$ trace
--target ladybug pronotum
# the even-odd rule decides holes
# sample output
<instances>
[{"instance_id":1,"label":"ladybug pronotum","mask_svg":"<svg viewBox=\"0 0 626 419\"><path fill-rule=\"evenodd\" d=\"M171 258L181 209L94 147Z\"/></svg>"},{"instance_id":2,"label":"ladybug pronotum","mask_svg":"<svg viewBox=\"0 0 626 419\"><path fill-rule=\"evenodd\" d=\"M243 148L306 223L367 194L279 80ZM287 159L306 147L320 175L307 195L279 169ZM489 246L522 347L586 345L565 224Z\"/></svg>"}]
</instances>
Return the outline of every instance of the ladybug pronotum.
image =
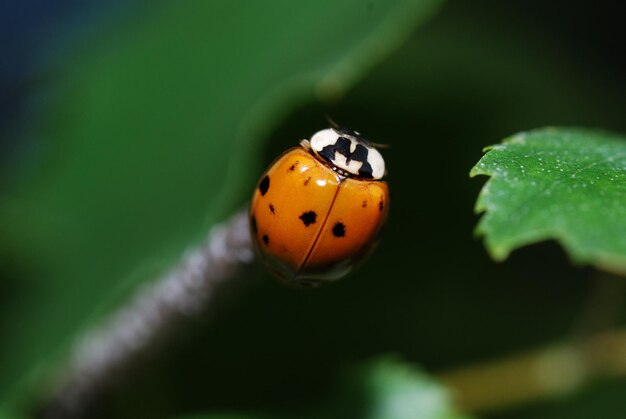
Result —
<instances>
[{"instance_id":1,"label":"ladybug pronotum","mask_svg":"<svg viewBox=\"0 0 626 419\"><path fill-rule=\"evenodd\" d=\"M332 127L315 133L310 140L302 140L299 147L291 148L278 157L262 176L254 193L250 208L250 224L253 241L262 259L271 271L288 284L303 286L315 286L321 283L338 279L346 274L372 251L377 242L388 213L389 197L387 184L382 179L386 173L384 160L378 150L358 133L345 128Z\"/></svg>"}]
</instances>

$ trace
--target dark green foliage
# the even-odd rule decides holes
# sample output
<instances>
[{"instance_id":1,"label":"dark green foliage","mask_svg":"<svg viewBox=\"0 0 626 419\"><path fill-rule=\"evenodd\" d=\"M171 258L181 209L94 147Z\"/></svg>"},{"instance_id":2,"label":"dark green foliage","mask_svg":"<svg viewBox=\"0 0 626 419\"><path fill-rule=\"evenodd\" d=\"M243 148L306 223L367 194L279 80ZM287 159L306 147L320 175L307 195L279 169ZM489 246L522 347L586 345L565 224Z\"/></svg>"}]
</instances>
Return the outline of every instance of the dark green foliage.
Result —
<instances>
[{"instance_id":1,"label":"dark green foliage","mask_svg":"<svg viewBox=\"0 0 626 419\"><path fill-rule=\"evenodd\" d=\"M206 412L244 412L243 418L274 417L335 407L333 395L346 368L391 351L431 374L578 335L591 292L600 282L591 269L572 267L560 247L551 242L516 250L504 264L494 264L472 233L478 219L472 210L482 182L467 180L467 172L481 157L481 148L511 134L547 125L600 127L625 133L624 71L611 61L618 51L603 55L591 40L612 34L600 24L585 32L588 43L579 42L580 28L588 28L587 13L612 15L602 7L589 6L577 21L568 1L532 8L524 2L482 2L451 2L410 37L409 32L433 14L439 2L374 1L282 3L219 4L219 13L202 12L208 1L164 3L88 40L55 75L55 93L44 115L19 131L23 141L38 145L39 152L20 161L0 200L0 394L8 407L25 412L41 397L46 380L77 336L126 300L136 286L154 278L211 227L245 203L263 170L277 155L325 125L325 114L391 148L383 150L391 189L390 218L379 249L362 268L336 284L312 291L286 289L259 267L248 278L251 285L225 295L207 320L193 321L171 342L102 394L90 418L177 417ZM619 408L623 403L623 383L615 382L614 391L585 394L527 408L493 413L489 417L571 418L573 410L587 412L594 403ZM384 57L399 41L407 41L389 57ZM345 388L361 388L350 381Z\"/></svg>"}]
</instances>

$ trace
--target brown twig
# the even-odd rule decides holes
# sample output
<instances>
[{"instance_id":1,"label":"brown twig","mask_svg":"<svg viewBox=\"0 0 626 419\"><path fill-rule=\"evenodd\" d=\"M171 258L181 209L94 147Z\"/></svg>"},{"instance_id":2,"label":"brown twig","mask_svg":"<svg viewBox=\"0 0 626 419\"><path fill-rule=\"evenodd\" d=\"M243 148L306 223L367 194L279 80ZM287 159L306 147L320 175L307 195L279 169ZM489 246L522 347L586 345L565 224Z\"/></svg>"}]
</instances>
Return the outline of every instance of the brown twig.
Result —
<instances>
[{"instance_id":1,"label":"brown twig","mask_svg":"<svg viewBox=\"0 0 626 419\"><path fill-rule=\"evenodd\" d=\"M145 284L138 290L132 300L118 311L100 327L86 334L76 345L67 368L61 376L51 398L39 412L42 418L72 418L81 417L101 388L167 335L180 322L205 310L215 296L218 286L237 276L243 267L253 261L254 255L248 229L247 211L241 211L226 221L212 228L205 241L185 254L179 264L154 282Z\"/></svg>"}]
</instances>

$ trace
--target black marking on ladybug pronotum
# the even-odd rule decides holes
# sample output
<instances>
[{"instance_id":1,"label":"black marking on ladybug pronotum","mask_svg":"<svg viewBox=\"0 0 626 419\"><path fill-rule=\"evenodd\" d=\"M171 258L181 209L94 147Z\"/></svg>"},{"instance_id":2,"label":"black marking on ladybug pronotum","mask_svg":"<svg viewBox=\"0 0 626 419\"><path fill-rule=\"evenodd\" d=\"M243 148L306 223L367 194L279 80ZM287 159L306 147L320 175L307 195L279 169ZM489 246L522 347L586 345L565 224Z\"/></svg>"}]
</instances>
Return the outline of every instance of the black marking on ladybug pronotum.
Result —
<instances>
[{"instance_id":1,"label":"black marking on ladybug pronotum","mask_svg":"<svg viewBox=\"0 0 626 419\"><path fill-rule=\"evenodd\" d=\"M362 207L365 208L367 207L367 200L363 200L362 203Z\"/></svg>"},{"instance_id":2,"label":"black marking on ladybug pronotum","mask_svg":"<svg viewBox=\"0 0 626 419\"><path fill-rule=\"evenodd\" d=\"M252 230L255 234L258 232L256 218L253 216L252 216L250 221Z\"/></svg>"},{"instance_id":3,"label":"black marking on ladybug pronotum","mask_svg":"<svg viewBox=\"0 0 626 419\"><path fill-rule=\"evenodd\" d=\"M270 179L268 175L266 175L261 181L259 185L259 189L262 196L264 196L267 192L269 188L270 184Z\"/></svg>"},{"instance_id":4,"label":"black marking on ladybug pronotum","mask_svg":"<svg viewBox=\"0 0 626 419\"><path fill-rule=\"evenodd\" d=\"M288 170L290 171L294 171L297 166L299 165L299 161L297 159L289 168Z\"/></svg>"},{"instance_id":5,"label":"black marking on ladybug pronotum","mask_svg":"<svg viewBox=\"0 0 626 419\"><path fill-rule=\"evenodd\" d=\"M361 162L363 164L359 169L358 175L364 178L373 178L373 170L367 158L369 152L368 148L361 144L357 144L354 152L349 151L352 143L349 139L340 136L335 143L325 146L318 154L323 157L328 161L332 163L335 159L335 153L338 153L342 155L346 158L346 163L348 164L353 160Z\"/></svg>"},{"instance_id":6,"label":"black marking on ladybug pronotum","mask_svg":"<svg viewBox=\"0 0 626 419\"><path fill-rule=\"evenodd\" d=\"M275 209L273 205L273 204L270 203L269 206L269 208L272 214L275 214Z\"/></svg>"},{"instance_id":7,"label":"black marking on ladybug pronotum","mask_svg":"<svg viewBox=\"0 0 626 419\"><path fill-rule=\"evenodd\" d=\"M381 199L380 199L378 207L379 207L379 211L381 211L382 212L384 207L383 200L381 196Z\"/></svg>"},{"instance_id":8,"label":"black marking on ladybug pronotum","mask_svg":"<svg viewBox=\"0 0 626 419\"><path fill-rule=\"evenodd\" d=\"M314 224L316 222L316 218L317 214L313 211L306 211L298 218L301 219L304 224L307 228L310 224Z\"/></svg>"},{"instance_id":9,"label":"black marking on ladybug pronotum","mask_svg":"<svg viewBox=\"0 0 626 419\"><path fill-rule=\"evenodd\" d=\"M337 237L344 237L345 235L345 226L343 223L339 222L337 222L333 227L332 231L334 236Z\"/></svg>"},{"instance_id":10,"label":"black marking on ladybug pronotum","mask_svg":"<svg viewBox=\"0 0 626 419\"><path fill-rule=\"evenodd\" d=\"M262 236L262 239L265 245L269 245L269 238L267 234L266 234Z\"/></svg>"},{"instance_id":11,"label":"black marking on ladybug pronotum","mask_svg":"<svg viewBox=\"0 0 626 419\"><path fill-rule=\"evenodd\" d=\"M307 186L311 179L311 177L307 177L304 182L304 185Z\"/></svg>"}]
</instances>

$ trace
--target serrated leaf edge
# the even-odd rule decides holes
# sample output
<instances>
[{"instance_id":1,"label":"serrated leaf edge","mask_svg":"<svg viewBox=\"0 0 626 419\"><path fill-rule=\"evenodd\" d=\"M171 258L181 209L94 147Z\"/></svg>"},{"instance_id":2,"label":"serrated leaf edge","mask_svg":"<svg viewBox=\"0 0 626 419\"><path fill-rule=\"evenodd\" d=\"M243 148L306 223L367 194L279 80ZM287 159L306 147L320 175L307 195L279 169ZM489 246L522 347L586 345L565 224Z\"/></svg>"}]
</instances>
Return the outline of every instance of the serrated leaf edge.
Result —
<instances>
[{"instance_id":1,"label":"serrated leaf edge","mask_svg":"<svg viewBox=\"0 0 626 419\"><path fill-rule=\"evenodd\" d=\"M603 130L574 127L554 127L550 126L521 132L506 138L500 143L487 146L483 148L483 155L469 173L470 178L483 175L488 177L477 198L473 211L481 217L473 233L477 239L483 238L486 249L492 259L498 262L505 261L513 251L521 247L549 240L554 240L559 244L572 263L580 265L587 264L617 275L626 275L626 257L606 252L590 250L584 254L577 250L580 246L571 243L571 239L564 232L556 230L548 230L534 231L522 238L506 243L489 238L494 236L489 232L489 228L485 226L485 219L494 208L486 202L492 180L498 177L498 173L484 171L484 161L491 152L502 150L509 144L523 144L528 135L539 133L549 133L553 134L561 131L574 130L579 133L583 132L597 134L601 133L607 135L613 133Z\"/></svg>"}]
</instances>

